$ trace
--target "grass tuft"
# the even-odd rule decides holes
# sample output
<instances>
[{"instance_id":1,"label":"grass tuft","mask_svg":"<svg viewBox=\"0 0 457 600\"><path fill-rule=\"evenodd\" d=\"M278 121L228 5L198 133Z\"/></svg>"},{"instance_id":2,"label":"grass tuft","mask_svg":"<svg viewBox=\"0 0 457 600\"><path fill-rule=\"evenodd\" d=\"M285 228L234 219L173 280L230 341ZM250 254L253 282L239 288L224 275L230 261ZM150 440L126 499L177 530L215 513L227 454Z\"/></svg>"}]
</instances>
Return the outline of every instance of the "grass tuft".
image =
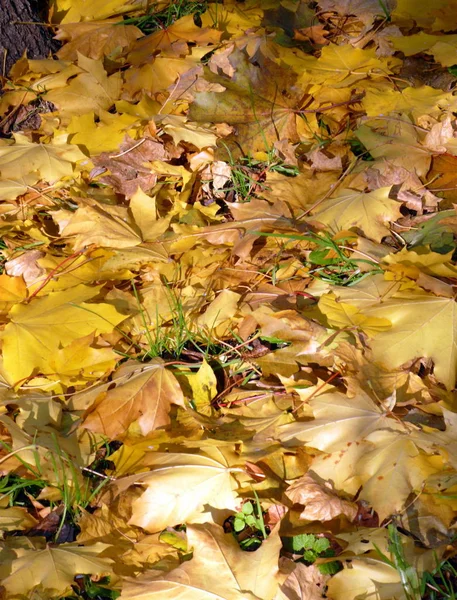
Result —
<instances>
[{"instance_id":1,"label":"grass tuft","mask_svg":"<svg viewBox=\"0 0 457 600\"><path fill-rule=\"evenodd\" d=\"M176 21L185 16L190 15L194 15L194 21L197 25L201 25L200 15L204 13L207 9L208 2L205 0L171 0L167 7L157 9L157 4L164 4L162 3L155 3L145 15L141 16L128 18L120 22L124 25L133 25L139 28L146 35L151 34L160 29L167 29Z\"/></svg>"}]
</instances>

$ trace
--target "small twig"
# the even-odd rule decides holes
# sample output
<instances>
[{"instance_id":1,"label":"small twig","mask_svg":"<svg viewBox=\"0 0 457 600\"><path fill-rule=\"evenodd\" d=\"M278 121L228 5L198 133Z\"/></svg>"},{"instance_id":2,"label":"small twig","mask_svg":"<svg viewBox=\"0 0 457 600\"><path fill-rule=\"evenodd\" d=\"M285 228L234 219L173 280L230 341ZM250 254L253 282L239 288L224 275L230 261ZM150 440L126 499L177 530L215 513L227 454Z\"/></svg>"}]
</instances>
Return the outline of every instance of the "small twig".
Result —
<instances>
[{"instance_id":1,"label":"small twig","mask_svg":"<svg viewBox=\"0 0 457 600\"><path fill-rule=\"evenodd\" d=\"M356 253L361 254L359 255L363 256L371 262L378 264L382 263L381 262L367 254L357 249L345 246L346 245L339 245L340 248Z\"/></svg>"},{"instance_id":2,"label":"small twig","mask_svg":"<svg viewBox=\"0 0 457 600\"><path fill-rule=\"evenodd\" d=\"M0 464L24 450L31 450L38 451L39 447L37 444L29 444L31 445L24 446L8 453L0 459Z\"/></svg>"},{"instance_id":3,"label":"small twig","mask_svg":"<svg viewBox=\"0 0 457 600\"><path fill-rule=\"evenodd\" d=\"M306 109L294 111L298 114L314 114L319 113L336 108L341 106L353 104L358 102L363 99L365 94L363 93L354 96L348 100L326 106L313 109Z\"/></svg>"},{"instance_id":4,"label":"small twig","mask_svg":"<svg viewBox=\"0 0 457 600\"><path fill-rule=\"evenodd\" d=\"M336 183L322 198L317 201L310 207L299 215L298 214L297 220L298 220L309 214L311 212L318 206L332 195L341 184L346 176L350 173L355 166L358 160L356 157L349 165L341 175Z\"/></svg>"},{"instance_id":5,"label":"small twig","mask_svg":"<svg viewBox=\"0 0 457 600\"><path fill-rule=\"evenodd\" d=\"M161 114L166 105L170 102L180 82L181 76L180 74L179 74L176 82L173 89L168 97L164 102L158 111L157 115L158 114Z\"/></svg>"},{"instance_id":6,"label":"small twig","mask_svg":"<svg viewBox=\"0 0 457 600\"><path fill-rule=\"evenodd\" d=\"M27 298L27 303L36 296L49 282L57 273L68 261L76 259L80 255L84 254L88 249L88 248L80 250L67 257L49 273L41 285Z\"/></svg>"},{"instance_id":7,"label":"small twig","mask_svg":"<svg viewBox=\"0 0 457 600\"><path fill-rule=\"evenodd\" d=\"M117 481L116 477L106 475L98 472L87 467L80 467L82 472L83 471L92 474L103 479L113 481Z\"/></svg>"},{"instance_id":8,"label":"small twig","mask_svg":"<svg viewBox=\"0 0 457 600\"><path fill-rule=\"evenodd\" d=\"M112 159L114 158L118 158L123 156L129 153L134 150L141 145L146 141L146 138L142 138L140 141L130 148L116 155L111 155L108 157Z\"/></svg>"},{"instance_id":9,"label":"small twig","mask_svg":"<svg viewBox=\"0 0 457 600\"><path fill-rule=\"evenodd\" d=\"M13 21L9 23L11 24L9 25L28 25L41 26L49 28L55 28L56 26L52 24L48 24L43 22L38 22L30 21L32 22L22 21Z\"/></svg>"},{"instance_id":10,"label":"small twig","mask_svg":"<svg viewBox=\"0 0 457 600\"><path fill-rule=\"evenodd\" d=\"M334 379L339 376L340 376L340 372L335 372L324 382L319 386L310 394L306 400L301 401L299 404L292 412L293 413L300 409L303 405L304 404L309 402L314 396Z\"/></svg>"}]
</instances>

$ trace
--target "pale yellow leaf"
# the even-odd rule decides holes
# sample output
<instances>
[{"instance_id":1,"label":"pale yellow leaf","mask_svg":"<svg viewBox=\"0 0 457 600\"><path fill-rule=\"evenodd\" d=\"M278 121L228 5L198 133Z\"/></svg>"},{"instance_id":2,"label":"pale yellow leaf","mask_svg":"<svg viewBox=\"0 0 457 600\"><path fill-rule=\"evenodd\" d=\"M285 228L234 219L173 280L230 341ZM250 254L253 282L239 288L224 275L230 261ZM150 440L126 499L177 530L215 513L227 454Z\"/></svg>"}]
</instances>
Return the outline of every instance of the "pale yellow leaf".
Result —
<instances>
[{"instance_id":1,"label":"pale yellow leaf","mask_svg":"<svg viewBox=\"0 0 457 600\"><path fill-rule=\"evenodd\" d=\"M392 323L386 318L369 317L361 312L358 308L347 303L341 301L332 293L322 295L319 301L319 310L326 315L328 321L332 326L343 329L348 328L352 330L360 329L369 335L374 336L380 332L388 330L392 327Z\"/></svg>"},{"instance_id":2,"label":"pale yellow leaf","mask_svg":"<svg viewBox=\"0 0 457 600\"><path fill-rule=\"evenodd\" d=\"M332 452L340 450L349 443L364 437L379 429L401 429L401 425L393 419L388 417L371 399L367 394L360 390L356 397L350 398L340 392L326 393L312 399L309 403L313 410L315 420L286 424L278 427L278 438L284 443L291 445L296 445L300 442L325 452Z\"/></svg>"},{"instance_id":3,"label":"pale yellow leaf","mask_svg":"<svg viewBox=\"0 0 457 600\"><path fill-rule=\"evenodd\" d=\"M119 480L117 484L123 488L131 482L139 482L148 488L133 505L133 512L130 523L141 527L152 533L180 523L196 521L206 505L222 509L235 509L237 496L235 490L237 486L232 473L240 470L229 466L221 453L218 460L201 454L153 453L145 462L145 466L152 468L150 472Z\"/></svg>"},{"instance_id":4,"label":"pale yellow leaf","mask_svg":"<svg viewBox=\"0 0 457 600\"><path fill-rule=\"evenodd\" d=\"M42 550L17 550L18 558L10 562L4 562L0 567L0 575L3 587L12 599L26 595L35 588L41 586L47 590L50 597L57 595L64 595L71 592L71 586L74 582L74 577L79 574L102 575L108 575L111 571L111 560L106 558L99 558L99 554L107 548L106 544L98 543L85 547L75 543L61 544L57 547L48 547Z\"/></svg>"},{"instance_id":5,"label":"pale yellow leaf","mask_svg":"<svg viewBox=\"0 0 457 600\"><path fill-rule=\"evenodd\" d=\"M83 204L73 213L67 215L67 210L55 215L55 219L61 219L61 236L72 239L75 250L79 250L92 244L105 247L116 248L129 248L139 245L142 241L141 236L134 226L129 224L127 220L127 212L125 208L116 206L105 207L101 204L87 202Z\"/></svg>"},{"instance_id":6,"label":"pale yellow leaf","mask_svg":"<svg viewBox=\"0 0 457 600\"><path fill-rule=\"evenodd\" d=\"M27 296L27 291L25 283L22 277L11 277L3 273L0 276L0 313L7 313L12 306L23 301Z\"/></svg>"},{"instance_id":7,"label":"pale yellow leaf","mask_svg":"<svg viewBox=\"0 0 457 600\"><path fill-rule=\"evenodd\" d=\"M32 528L37 524L37 520L30 514L26 508L15 506L5 508L0 508L0 529L3 531L9 531L26 530Z\"/></svg>"},{"instance_id":8,"label":"pale yellow leaf","mask_svg":"<svg viewBox=\"0 0 457 600\"><path fill-rule=\"evenodd\" d=\"M160 218L157 212L156 201L155 196L147 195L139 186L137 190L130 199L130 209L133 215L136 224L140 230L144 241L152 241L156 239L168 229L170 220L168 217Z\"/></svg>"},{"instance_id":9,"label":"pale yellow leaf","mask_svg":"<svg viewBox=\"0 0 457 600\"><path fill-rule=\"evenodd\" d=\"M427 293L422 290L398 291L398 286L383 280L382 276L372 276L370 282L364 281L352 288L333 288L333 291L340 300L359 308L365 316L380 319L387 319L393 324L390 329L380 332L370 342L375 360L388 368L396 368L410 360L421 358L431 358L435 365L434 372L436 377L450 389L454 386L457 374L457 313L456 304L453 298L439 297ZM385 289L387 293L378 297L371 295L374 287Z\"/></svg>"},{"instance_id":10,"label":"pale yellow leaf","mask_svg":"<svg viewBox=\"0 0 457 600\"><path fill-rule=\"evenodd\" d=\"M64 86L50 91L44 94L43 98L55 104L59 111L59 116L65 124L69 122L71 117L80 115L84 113L93 111L97 116L101 110L108 110L119 96L121 88L121 74L117 71L108 77L101 60L93 60L79 54L78 63L83 72L71 79Z\"/></svg>"},{"instance_id":11,"label":"pale yellow leaf","mask_svg":"<svg viewBox=\"0 0 457 600\"><path fill-rule=\"evenodd\" d=\"M204 358L202 365L196 373L190 373L186 378L192 390L192 399L197 411L202 414L211 414L211 402L217 394L217 382L216 377L212 369Z\"/></svg>"},{"instance_id":12,"label":"pale yellow leaf","mask_svg":"<svg viewBox=\"0 0 457 600\"><path fill-rule=\"evenodd\" d=\"M0 146L0 175L2 180L17 181L22 187L25 182L21 179L26 176L26 183L30 185L42 179L50 183L54 182L73 173L77 162L85 159L85 155L75 146L67 143L67 135L61 136L55 139L50 144L32 143L25 135L17 133L13 135L16 143L9 146Z\"/></svg>"},{"instance_id":13,"label":"pale yellow leaf","mask_svg":"<svg viewBox=\"0 0 457 600\"><path fill-rule=\"evenodd\" d=\"M260 557L256 558L254 553L242 552L232 535L227 535L220 526L207 524L187 527L188 546L194 549L193 558L165 575L148 574L126 582L120 600L191 600L269 600L274 592L279 548L274 544L270 555L270 550L262 552ZM261 596L254 592L255 588Z\"/></svg>"}]
</instances>

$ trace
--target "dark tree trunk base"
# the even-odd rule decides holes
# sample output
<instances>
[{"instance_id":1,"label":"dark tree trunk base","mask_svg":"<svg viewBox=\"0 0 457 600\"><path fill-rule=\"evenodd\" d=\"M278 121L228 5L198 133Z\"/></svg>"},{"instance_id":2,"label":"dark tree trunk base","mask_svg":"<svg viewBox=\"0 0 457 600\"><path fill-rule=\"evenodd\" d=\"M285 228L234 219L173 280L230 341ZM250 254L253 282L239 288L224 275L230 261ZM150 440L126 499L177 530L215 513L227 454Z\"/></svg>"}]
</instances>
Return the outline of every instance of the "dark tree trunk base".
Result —
<instances>
[{"instance_id":1,"label":"dark tree trunk base","mask_svg":"<svg viewBox=\"0 0 457 600\"><path fill-rule=\"evenodd\" d=\"M39 0L0 0L0 75L7 75L11 66L27 51L28 58L45 58L60 47L59 41L53 40L53 33L50 28L40 25L33 25L28 23L42 23L46 12L46 3Z\"/></svg>"}]
</instances>

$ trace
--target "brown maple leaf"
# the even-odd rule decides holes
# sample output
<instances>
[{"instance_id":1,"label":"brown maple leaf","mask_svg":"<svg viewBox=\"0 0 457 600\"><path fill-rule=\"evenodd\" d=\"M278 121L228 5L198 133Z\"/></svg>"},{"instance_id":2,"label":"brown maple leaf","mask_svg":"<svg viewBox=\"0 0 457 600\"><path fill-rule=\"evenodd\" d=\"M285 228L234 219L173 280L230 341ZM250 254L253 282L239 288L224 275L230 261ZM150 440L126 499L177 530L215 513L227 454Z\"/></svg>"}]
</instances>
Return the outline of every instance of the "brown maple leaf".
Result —
<instances>
[{"instance_id":1,"label":"brown maple leaf","mask_svg":"<svg viewBox=\"0 0 457 600\"><path fill-rule=\"evenodd\" d=\"M127 136L117 154L103 153L93 159L96 168L92 170L90 177L94 178L99 174L108 173L98 180L113 187L115 191L125 195L129 200L139 187L145 192L151 190L157 182L157 175L151 171L147 164L152 161L159 160L164 161L170 159L170 154L162 144L150 139L144 139L138 143Z\"/></svg>"}]
</instances>

